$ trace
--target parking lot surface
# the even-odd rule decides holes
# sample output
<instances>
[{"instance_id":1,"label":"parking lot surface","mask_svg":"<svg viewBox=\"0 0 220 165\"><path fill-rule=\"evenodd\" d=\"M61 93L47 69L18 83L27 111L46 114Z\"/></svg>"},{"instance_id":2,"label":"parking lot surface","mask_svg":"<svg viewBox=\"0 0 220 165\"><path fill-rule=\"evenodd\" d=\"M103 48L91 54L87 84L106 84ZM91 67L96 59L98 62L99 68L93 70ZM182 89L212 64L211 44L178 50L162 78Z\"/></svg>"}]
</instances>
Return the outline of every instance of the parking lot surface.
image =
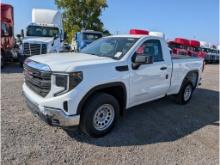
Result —
<instances>
[{"instance_id":1,"label":"parking lot surface","mask_svg":"<svg viewBox=\"0 0 220 165\"><path fill-rule=\"evenodd\" d=\"M219 65L206 65L204 74L202 84L195 92L190 103L184 106L178 105L170 98L165 98L138 106L128 110L118 123L111 133L101 138L90 138L79 131L77 127L66 130L60 128L48 126L30 113L25 104L21 89L23 81L22 69L15 64L11 64L2 70L1 77L1 143L2 141L1 152L2 164L8 165L15 164L60 164L133 164L187 164L191 165L202 164L219 164L219 105Z\"/></svg>"}]
</instances>

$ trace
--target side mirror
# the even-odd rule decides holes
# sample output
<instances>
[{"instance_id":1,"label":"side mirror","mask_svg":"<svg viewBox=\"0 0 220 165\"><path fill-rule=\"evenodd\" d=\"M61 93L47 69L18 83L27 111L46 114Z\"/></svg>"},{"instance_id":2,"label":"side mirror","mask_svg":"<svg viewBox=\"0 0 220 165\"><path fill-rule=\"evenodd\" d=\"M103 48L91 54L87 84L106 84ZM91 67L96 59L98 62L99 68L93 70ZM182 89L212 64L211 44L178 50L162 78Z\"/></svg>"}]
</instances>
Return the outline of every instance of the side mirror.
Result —
<instances>
[{"instance_id":1,"label":"side mirror","mask_svg":"<svg viewBox=\"0 0 220 165\"><path fill-rule=\"evenodd\" d=\"M58 35L56 33L53 38L55 41L58 37Z\"/></svg>"},{"instance_id":2,"label":"side mirror","mask_svg":"<svg viewBox=\"0 0 220 165\"><path fill-rule=\"evenodd\" d=\"M134 58L134 63L139 64L152 64L153 62L153 56L149 55L136 55L135 60Z\"/></svg>"},{"instance_id":3,"label":"side mirror","mask_svg":"<svg viewBox=\"0 0 220 165\"><path fill-rule=\"evenodd\" d=\"M21 33L21 37L24 38L24 30L22 28Z\"/></svg>"},{"instance_id":4,"label":"side mirror","mask_svg":"<svg viewBox=\"0 0 220 165\"><path fill-rule=\"evenodd\" d=\"M152 64L153 62L153 56L151 55L135 55L132 66L134 70L135 69L138 69L140 65L145 64Z\"/></svg>"},{"instance_id":5,"label":"side mirror","mask_svg":"<svg viewBox=\"0 0 220 165\"><path fill-rule=\"evenodd\" d=\"M67 38L67 34L68 33L64 32L64 40L68 39Z\"/></svg>"},{"instance_id":6,"label":"side mirror","mask_svg":"<svg viewBox=\"0 0 220 165\"><path fill-rule=\"evenodd\" d=\"M62 40L62 37L60 38L60 42L62 42L67 39L67 35L66 35L66 32L64 32L64 35ZM62 36L62 35L61 36Z\"/></svg>"}]
</instances>

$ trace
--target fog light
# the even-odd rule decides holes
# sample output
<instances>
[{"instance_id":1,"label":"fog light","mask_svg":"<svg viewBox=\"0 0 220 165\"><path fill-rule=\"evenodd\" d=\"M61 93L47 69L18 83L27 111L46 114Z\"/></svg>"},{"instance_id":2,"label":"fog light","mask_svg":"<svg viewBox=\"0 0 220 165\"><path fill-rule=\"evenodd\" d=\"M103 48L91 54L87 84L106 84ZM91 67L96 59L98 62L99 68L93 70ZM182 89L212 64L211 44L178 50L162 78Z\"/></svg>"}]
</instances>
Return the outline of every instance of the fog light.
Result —
<instances>
[{"instance_id":1,"label":"fog light","mask_svg":"<svg viewBox=\"0 0 220 165\"><path fill-rule=\"evenodd\" d=\"M51 124L55 126L59 126L60 124L59 120L56 119L52 119L51 122Z\"/></svg>"}]
</instances>

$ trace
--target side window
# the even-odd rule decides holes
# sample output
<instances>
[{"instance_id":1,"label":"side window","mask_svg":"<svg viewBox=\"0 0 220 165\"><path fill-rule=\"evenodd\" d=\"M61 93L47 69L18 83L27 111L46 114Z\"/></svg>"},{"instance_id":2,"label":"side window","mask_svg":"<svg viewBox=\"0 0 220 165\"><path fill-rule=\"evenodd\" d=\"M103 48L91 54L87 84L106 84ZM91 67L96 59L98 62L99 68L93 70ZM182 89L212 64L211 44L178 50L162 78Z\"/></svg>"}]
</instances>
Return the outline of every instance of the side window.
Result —
<instances>
[{"instance_id":1,"label":"side window","mask_svg":"<svg viewBox=\"0 0 220 165\"><path fill-rule=\"evenodd\" d=\"M6 24L2 23L1 26L1 36L8 36L8 33Z\"/></svg>"},{"instance_id":2,"label":"side window","mask_svg":"<svg viewBox=\"0 0 220 165\"><path fill-rule=\"evenodd\" d=\"M149 55L153 56L154 60L154 62L156 62L163 61L163 57L162 52L161 44L159 40L153 39L155 40L148 40L143 43L136 51L136 55Z\"/></svg>"}]
</instances>

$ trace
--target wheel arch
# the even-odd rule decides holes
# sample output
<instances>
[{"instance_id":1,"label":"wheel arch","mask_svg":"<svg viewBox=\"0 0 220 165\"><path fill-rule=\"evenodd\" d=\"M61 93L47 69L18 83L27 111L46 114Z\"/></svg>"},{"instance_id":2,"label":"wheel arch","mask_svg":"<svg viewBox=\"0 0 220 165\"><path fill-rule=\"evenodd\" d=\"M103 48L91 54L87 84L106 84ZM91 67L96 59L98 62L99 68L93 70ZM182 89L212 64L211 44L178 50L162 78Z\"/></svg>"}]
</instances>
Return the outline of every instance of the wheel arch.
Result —
<instances>
[{"instance_id":1,"label":"wheel arch","mask_svg":"<svg viewBox=\"0 0 220 165\"><path fill-rule=\"evenodd\" d=\"M188 72L183 79L183 80L181 84L181 88L178 90L180 91L182 87L182 86L184 83L184 81L188 81L192 83L194 89L195 89L198 83L199 73L199 71L197 70L192 70Z\"/></svg>"},{"instance_id":2,"label":"wheel arch","mask_svg":"<svg viewBox=\"0 0 220 165\"><path fill-rule=\"evenodd\" d=\"M85 96L83 97L78 105L77 110L77 114L80 114L82 111L84 107L84 106L90 97L99 92L103 92L111 95L117 99L120 106L120 114L122 115L126 107L127 101L127 92L125 84L122 82L111 82L113 83L109 83L98 85L89 90Z\"/></svg>"}]
</instances>

